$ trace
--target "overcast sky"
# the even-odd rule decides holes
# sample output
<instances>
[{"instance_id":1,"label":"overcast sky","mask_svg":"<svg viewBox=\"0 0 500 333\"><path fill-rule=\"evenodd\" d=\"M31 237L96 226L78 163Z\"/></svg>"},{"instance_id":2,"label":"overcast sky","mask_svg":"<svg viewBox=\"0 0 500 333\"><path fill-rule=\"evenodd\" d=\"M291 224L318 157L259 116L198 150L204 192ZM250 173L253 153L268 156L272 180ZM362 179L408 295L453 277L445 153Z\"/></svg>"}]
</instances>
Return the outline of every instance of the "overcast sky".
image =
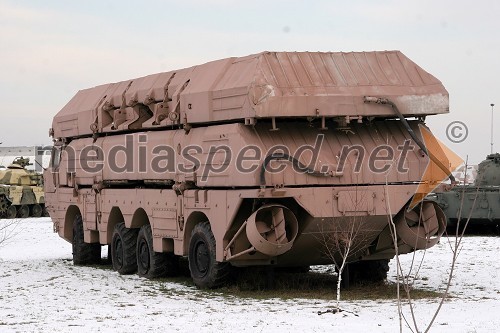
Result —
<instances>
[{"instance_id":1,"label":"overcast sky","mask_svg":"<svg viewBox=\"0 0 500 333\"><path fill-rule=\"evenodd\" d=\"M332 1L231 1L227 0L137 1L10 1L0 0L0 99L1 103L0 140L4 146L50 144L48 132L53 117L79 89L190 66L221 58L246 55L263 51L347 51L400 50L419 65L442 81L450 95L450 115L428 117L428 125L442 141L464 158L468 154L470 162L479 163L490 151L491 103L495 103L495 151L500 151L500 35L500 1L454 1L450 0L386 1ZM455 120L463 121L469 128L468 138L460 144L451 143L446 136L446 125Z\"/></svg>"}]
</instances>

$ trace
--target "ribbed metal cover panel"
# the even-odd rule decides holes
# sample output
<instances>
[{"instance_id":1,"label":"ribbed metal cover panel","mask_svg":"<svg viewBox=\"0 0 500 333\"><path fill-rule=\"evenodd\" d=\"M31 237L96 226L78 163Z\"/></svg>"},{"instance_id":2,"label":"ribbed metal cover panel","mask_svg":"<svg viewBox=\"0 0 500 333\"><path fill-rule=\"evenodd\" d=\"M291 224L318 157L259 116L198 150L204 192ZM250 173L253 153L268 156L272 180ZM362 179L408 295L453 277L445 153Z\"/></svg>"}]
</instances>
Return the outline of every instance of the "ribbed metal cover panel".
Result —
<instances>
[{"instance_id":1,"label":"ribbed metal cover panel","mask_svg":"<svg viewBox=\"0 0 500 333\"><path fill-rule=\"evenodd\" d=\"M420 116L448 112L448 94L441 82L421 68L398 51L371 52L265 52L244 57L223 59L192 67L104 85L80 91L56 116L53 123L55 137L91 135L93 130L101 133L161 127L185 122L194 124L248 120L273 117L294 118L317 117L394 117L394 111L388 106L364 103L363 96L370 96L387 98L393 101L405 116Z\"/></svg>"},{"instance_id":2,"label":"ribbed metal cover panel","mask_svg":"<svg viewBox=\"0 0 500 333\"><path fill-rule=\"evenodd\" d=\"M410 60L399 51L386 51L382 52L330 52L326 53L316 52L267 52L262 54L262 68L265 76L269 83L279 88L318 87L345 87L368 86L395 86L418 87L435 84L440 85L439 81Z\"/></svg>"}]
</instances>

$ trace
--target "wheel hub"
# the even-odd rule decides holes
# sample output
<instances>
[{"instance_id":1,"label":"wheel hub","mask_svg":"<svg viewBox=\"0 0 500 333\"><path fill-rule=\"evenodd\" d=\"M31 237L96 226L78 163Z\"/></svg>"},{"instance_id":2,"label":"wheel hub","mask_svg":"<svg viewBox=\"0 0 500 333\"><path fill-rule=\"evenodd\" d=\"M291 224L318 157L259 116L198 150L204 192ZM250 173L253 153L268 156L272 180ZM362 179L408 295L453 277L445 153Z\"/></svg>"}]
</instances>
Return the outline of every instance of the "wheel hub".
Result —
<instances>
[{"instance_id":1,"label":"wheel hub","mask_svg":"<svg viewBox=\"0 0 500 333\"><path fill-rule=\"evenodd\" d=\"M195 251L196 255L195 259L195 263L197 268L199 272L203 275L207 273L210 261L209 252L207 246L204 241L200 241L196 244Z\"/></svg>"}]
</instances>

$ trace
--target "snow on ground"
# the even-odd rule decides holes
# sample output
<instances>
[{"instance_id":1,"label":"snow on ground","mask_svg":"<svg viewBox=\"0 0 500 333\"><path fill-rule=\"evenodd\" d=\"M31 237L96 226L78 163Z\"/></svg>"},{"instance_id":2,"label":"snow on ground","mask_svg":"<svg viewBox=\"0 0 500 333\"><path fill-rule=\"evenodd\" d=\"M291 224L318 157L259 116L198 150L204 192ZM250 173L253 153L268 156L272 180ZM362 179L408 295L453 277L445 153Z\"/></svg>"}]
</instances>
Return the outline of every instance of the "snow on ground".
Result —
<instances>
[{"instance_id":1,"label":"snow on ground","mask_svg":"<svg viewBox=\"0 0 500 333\"><path fill-rule=\"evenodd\" d=\"M306 299L283 300L279 299L263 300L223 296L213 292L205 292L173 282L149 281L134 275L124 277L106 268L74 267L71 260L71 245L53 233L50 218L18 220L14 237L0 245L0 332L142 332L146 331L213 332L235 331L240 332L324 332L328 330L351 332L399 332L396 301L355 301L342 303L343 308L357 313L359 317L349 314L326 314L319 316L316 312L326 310L333 303L324 300ZM496 332L500 326L500 290L499 267L500 237L466 237L460 254L451 291L453 298L445 303L431 331L440 332ZM416 286L440 291L450 266L451 255L448 240L443 239L441 243L425 253L425 260L416 279ZM422 331L437 307L437 299L415 301L415 310ZM408 267L413 255L405 255L400 257L404 267ZM390 279L395 280L395 264L391 261Z\"/></svg>"}]
</instances>

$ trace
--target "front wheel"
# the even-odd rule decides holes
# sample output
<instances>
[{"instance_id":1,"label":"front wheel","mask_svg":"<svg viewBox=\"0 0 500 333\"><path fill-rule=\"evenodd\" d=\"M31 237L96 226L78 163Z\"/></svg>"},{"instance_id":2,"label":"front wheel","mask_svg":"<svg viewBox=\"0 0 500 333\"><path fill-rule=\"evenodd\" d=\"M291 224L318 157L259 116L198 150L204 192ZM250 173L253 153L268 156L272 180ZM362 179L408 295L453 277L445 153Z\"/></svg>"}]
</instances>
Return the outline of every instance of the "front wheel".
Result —
<instances>
[{"instance_id":1,"label":"front wheel","mask_svg":"<svg viewBox=\"0 0 500 333\"><path fill-rule=\"evenodd\" d=\"M178 257L171 253L165 253L155 252L153 249L153 240L151 226L148 224L141 227L137 239L137 246L136 250L137 254L137 259L138 275L149 279L167 276L173 276L177 274L178 268Z\"/></svg>"},{"instance_id":2,"label":"front wheel","mask_svg":"<svg viewBox=\"0 0 500 333\"><path fill-rule=\"evenodd\" d=\"M82 216L79 214L75 216L73 224L73 236L72 240L73 260L74 265L80 265L99 264L101 257L101 247L99 243L84 243L84 236L83 223Z\"/></svg>"},{"instance_id":3,"label":"front wheel","mask_svg":"<svg viewBox=\"0 0 500 333\"><path fill-rule=\"evenodd\" d=\"M219 287L225 283L229 277L231 265L228 262L216 262L216 242L208 221L195 225L191 234L188 257L191 276L195 284L201 288L214 288Z\"/></svg>"},{"instance_id":4,"label":"front wheel","mask_svg":"<svg viewBox=\"0 0 500 333\"><path fill-rule=\"evenodd\" d=\"M121 274L132 274L137 271L136 248L138 230L126 228L123 221L115 226L112 239L111 247L112 265L114 270Z\"/></svg>"}]
</instances>

